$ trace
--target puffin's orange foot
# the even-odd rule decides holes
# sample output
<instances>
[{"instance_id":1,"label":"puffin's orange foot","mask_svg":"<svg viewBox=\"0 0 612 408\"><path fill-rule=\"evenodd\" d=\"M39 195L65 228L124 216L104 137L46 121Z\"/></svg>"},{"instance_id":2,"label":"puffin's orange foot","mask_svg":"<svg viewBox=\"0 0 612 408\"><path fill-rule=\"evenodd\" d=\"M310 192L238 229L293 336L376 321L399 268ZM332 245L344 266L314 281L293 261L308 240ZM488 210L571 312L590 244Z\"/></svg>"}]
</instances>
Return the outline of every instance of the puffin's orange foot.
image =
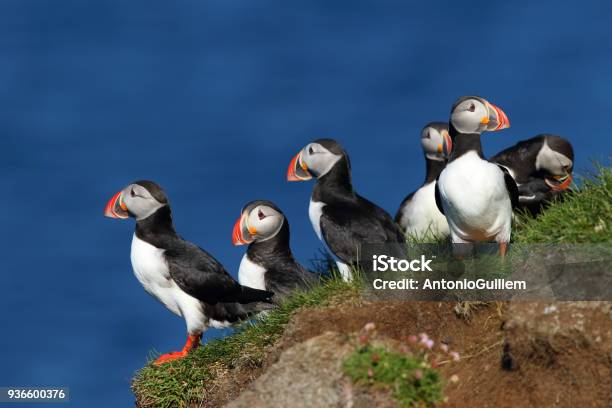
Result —
<instances>
[{"instance_id":1,"label":"puffin's orange foot","mask_svg":"<svg viewBox=\"0 0 612 408\"><path fill-rule=\"evenodd\" d=\"M499 252L502 259L506 259L505 258L507 252L508 244L504 242L500 243L499 244Z\"/></svg>"},{"instance_id":2,"label":"puffin's orange foot","mask_svg":"<svg viewBox=\"0 0 612 408\"><path fill-rule=\"evenodd\" d=\"M174 352L161 355L158 359L155 360L154 364L156 365L160 365L173 361L180 359L186 356L188 354L181 351L182 352Z\"/></svg>"},{"instance_id":3,"label":"puffin's orange foot","mask_svg":"<svg viewBox=\"0 0 612 408\"><path fill-rule=\"evenodd\" d=\"M159 365L163 364L183 358L188 355L190 351L199 347L202 334L201 333L197 334L188 336L186 343L182 351L164 354L157 359L154 363L155 365Z\"/></svg>"}]
</instances>

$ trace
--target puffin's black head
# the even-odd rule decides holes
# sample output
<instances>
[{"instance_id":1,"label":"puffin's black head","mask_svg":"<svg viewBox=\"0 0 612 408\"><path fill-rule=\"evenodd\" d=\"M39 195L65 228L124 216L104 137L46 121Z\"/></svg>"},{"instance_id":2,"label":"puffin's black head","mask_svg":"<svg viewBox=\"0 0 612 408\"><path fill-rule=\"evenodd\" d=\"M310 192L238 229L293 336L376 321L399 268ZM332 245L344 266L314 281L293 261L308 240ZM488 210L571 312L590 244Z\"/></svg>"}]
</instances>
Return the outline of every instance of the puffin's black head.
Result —
<instances>
[{"instance_id":1,"label":"puffin's black head","mask_svg":"<svg viewBox=\"0 0 612 408\"><path fill-rule=\"evenodd\" d=\"M281 210L272 202L265 200L256 200L246 204L234 226L232 236L232 244L239 245L249 244L253 242L263 242L276 236L286 222L285 217Z\"/></svg>"},{"instance_id":2,"label":"puffin's black head","mask_svg":"<svg viewBox=\"0 0 612 408\"><path fill-rule=\"evenodd\" d=\"M498 107L492 104L483 98L476 96L463 96L456 101L453 105L451 111L450 125L454 127L458 132L466 134L479 134L485 131L496 131L510 127L510 123L505 113Z\"/></svg>"},{"instance_id":3,"label":"puffin's black head","mask_svg":"<svg viewBox=\"0 0 612 408\"><path fill-rule=\"evenodd\" d=\"M535 166L537 171L545 174L545 181L552 190L559 191L566 190L571 185L573 168L574 154L572 146L566 139L555 135L547 134L543 136L542 146L538 152L536 159Z\"/></svg>"},{"instance_id":4,"label":"puffin's black head","mask_svg":"<svg viewBox=\"0 0 612 408\"><path fill-rule=\"evenodd\" d=\"M291 161L287 173L287 181L303 181L311 179L313 177L320 178L329 172L341 159L346 158L347 166L351 166L348 161L348 156L340 144L336 141L332 139L318 139L304 147Z\"/></svg>"},{"instance_id":5,"label":"puffin's black head","mask_svg":"<svg viewBox=\"0 0 612 408\"><path fill-rule=\"evenodd\" d=\"M452 149L452 141L448 129L448 124L441 122L431 122L422 129L421 136L421 144L426 157L431 160L444 161L448 158Z\"/></svg>"},{"instance_id":6,"label":"puffin's black head","mask_svg":"<svg viewBox=\"0 0 612 408\"><path fill-rule=\"evenodd\" d=\"M168 205L168 200L166 195L162 188L152 181L143 180L137 181L129 185L112 197L107 204L104 211L104 215L111 218L125 219L131 217L140 220L144 219L156 212L160 208Z\"/></svg>"}]
</instances>

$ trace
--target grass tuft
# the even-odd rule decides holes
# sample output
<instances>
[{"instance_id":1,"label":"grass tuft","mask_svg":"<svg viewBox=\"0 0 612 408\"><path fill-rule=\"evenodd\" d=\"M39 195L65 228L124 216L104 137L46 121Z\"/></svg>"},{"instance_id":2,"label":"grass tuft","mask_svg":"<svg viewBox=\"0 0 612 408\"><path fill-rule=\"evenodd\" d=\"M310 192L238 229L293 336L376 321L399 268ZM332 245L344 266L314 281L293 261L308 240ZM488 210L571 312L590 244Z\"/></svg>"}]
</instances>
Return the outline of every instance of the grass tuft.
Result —
<instances>
[{"instance_id":1,"label":"grass tuft","mask_svg":"<svg viewBox=\"0 0 612 408\"><path fill-rule=\"evenodd\" d=\"M552 205L535 219L525 214L517 216L514 229L513 240L518 243L599 243L612 241L612 169L604 167L599 167L598 172L582 179L581 187L574 191L566 194L563 201Z\"/></svg>"},{"instance_id":2,"label":"grass tuft","mask_svg":"<svg viewBox=\"0 0 612 408\"><path fill-rule=\"evenodd\" d=\"M401 407L424 406L432 406L443 399L442 389L443 387L439 372L429 367L422 357L415 355L411 355L389 350L383 347L368 347L358 349L343 363L344 372L356 383L377 388L390 390Z\"/></svg>"}]
</instances>

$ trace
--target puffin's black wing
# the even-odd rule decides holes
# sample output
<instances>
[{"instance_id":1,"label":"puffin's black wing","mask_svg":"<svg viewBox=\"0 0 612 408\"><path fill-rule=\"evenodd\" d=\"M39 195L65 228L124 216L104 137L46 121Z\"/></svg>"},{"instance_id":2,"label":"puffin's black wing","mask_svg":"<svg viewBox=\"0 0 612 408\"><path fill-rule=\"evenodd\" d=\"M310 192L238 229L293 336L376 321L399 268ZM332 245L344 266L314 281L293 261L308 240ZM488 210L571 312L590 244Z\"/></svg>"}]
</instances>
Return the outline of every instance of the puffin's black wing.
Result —
<instances>
[{"instance_id":1,"label":"puffin's black wing","mask_svg":"<svg viewBox=\"0 0 612 408\"><path fill-rule=\"evenodd\" d=\"M368 200L358 195L357 196L357 201L360 207L362 207L375 218L385 232L386 239L385 243L390 243L405 242L405 236L401 228L389 214L384 210Z\"/></svg>"},{"instance_id":2,"label":"puffin's black wing","mask_svg":"<svg viewBox=\"0 0 612 408\"><path fill-rule=\"evenodd\" d=\"M435 189L435 199L436 205L441 214L445 215L444 214L444 212L440 195L438 183L439 179L439 176L436 180Z\"/></svg>"},{"instance_id":3,"label":"puffin's black wing","mask_svg":"<svg viewBox=\"0 0 612 408\"><path fill-rule=\"evenodd\" d=\"M497 166L503 171L506 188L509 194L511 201L513 209L517 207L519 203L519 192L518 187L515 181L506 168L501 165Z\"/></svg>"},{"instance_id":4,"label":"puffin's black wing","mask_svg":"<svg viewBox=\"0 0 612 408\"><path fill-rule=\"evenodd\" d=\"M268 303L258 302L254 302L246 304L236 303L238 302L224 303L219 302L214 304L202 303L204 310L204 314L210 319L212 319L222 323L226 322L232 324L245 320L263 311L272 309L275 305Z\"/></svg>"},{"instance_id":5,"label":"puffin's black wing","mask_svg":"<svg viewBox=\"0 0 612 408\"><path fill-rule=\"evenodd\" d=\"M350 265L358 261L358 254L361 244L380 244L405 242L405 238L399 227L386 212L365 199L358 197L359 201L358 205L327 205L323 207L320 222L322 234L329 248L342 262Z\"/></svg>"},{"instance_id":6,"label":"puffin's black wing","mask_svg":"<svg viewBox=\"0 0 612 408\"><path fill-rule=\"evenodd\" d=\"M519 198L519 202L522 204L526 204L541 203L545 200L550 197L551 189L542 178L532 178L529 182L522 184L518 186Z\"/></svg>"},{"instance_id":7,"label":"puffin's black wing","mask_svg":"<svg viewBox=\"0 0 612 408\"><path fill-rule=\"evenodd\" d=\"M274 293L256 289L241 285L233 279L220 263L205 251L197 246L181 239L177 239L170 248L165 251L165 256L168 264L171 277L183 291L205 303L230 302L247 303L259 301L269 302Z\"/></svg>"},{"instance_id":8,"label":"puffin's black wing","mask_svg":"<svg viewBox=\"0 0 612 408\"><path fill-rule=\"evenodd\" d=\"M275 293L275 300L278 301L296 291L306 291L313 288L319 283L320 279L319 275L308 270L296 262L278 262L273 265L266 265L265 282L265 287Z\"/></svg>"}]
</instances>

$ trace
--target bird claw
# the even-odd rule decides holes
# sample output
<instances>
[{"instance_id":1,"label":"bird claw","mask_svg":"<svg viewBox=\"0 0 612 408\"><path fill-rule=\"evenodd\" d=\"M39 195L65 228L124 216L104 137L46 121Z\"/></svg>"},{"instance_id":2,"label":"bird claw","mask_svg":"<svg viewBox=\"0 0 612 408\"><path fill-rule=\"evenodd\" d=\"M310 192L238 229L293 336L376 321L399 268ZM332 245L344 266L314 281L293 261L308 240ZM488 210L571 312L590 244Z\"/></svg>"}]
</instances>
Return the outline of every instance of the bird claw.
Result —
<instances>
[{"instance_id":1,"label":"bird claw","mask_svg":"<svg viewBox=\"0 0 612 408\"><path fill-rule=\"evenodd\" d=\"M188 353L180 352L170 352L172 353L167 353L162 355L157 359L155 360L154 364L156 365L160 365L174 361L182 358L186 356L187 354Z\"/></svg>"},{"instance_id":2,"label":"bird claw","mask_svg":"<svg viewBox=\"0 0 612 408\"><path fill-rule=\"evenodd\" d=\"M196 333L188 336L186 343L182 351L177 352L173 352L161 355L154 363L155 365L159 365L174 361L183 358L188 355L189 352L199 347L202 335L201 333Z\"/></svg>"}]
</instances>

